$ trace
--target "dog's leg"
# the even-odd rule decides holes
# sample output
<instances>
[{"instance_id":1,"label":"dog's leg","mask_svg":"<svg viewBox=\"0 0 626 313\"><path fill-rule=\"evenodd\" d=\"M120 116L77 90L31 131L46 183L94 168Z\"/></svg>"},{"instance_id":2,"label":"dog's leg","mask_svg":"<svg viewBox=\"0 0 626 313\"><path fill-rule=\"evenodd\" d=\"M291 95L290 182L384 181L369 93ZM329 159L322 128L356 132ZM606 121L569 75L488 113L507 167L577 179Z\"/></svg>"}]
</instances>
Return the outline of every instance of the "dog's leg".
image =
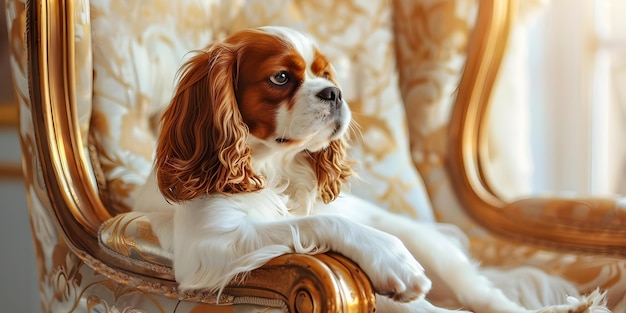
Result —
<instances>
[{"instance_id":1,"label":"dog's leg","mask_svg":"<svg viewBox=\"0 0 626 313\"><path fill-rule=\"evenodd\" d=\"M260 245L268 245L285 244L293 248L293 252L315 254L328 251L334 251L340 253L354 261L367 273L377 293L387 296L398 302L406 302L422 298L430 290L431 282L424 274L421 266L410 253L399 239L388 234L339 216L309 216L289 220L260 223L254 224ZM257 253L251 251L251 256Z\"/></svg>"},{"instance_id":2,"label":"dog's leg","mask_svg":"<svg viewBox=\"0 0 626 313\"><path fill-rule=\"evenodd\" d=\"M424 267L426 272L435 282L445 284L446 289L439 286L433 286L434 292L444 291L443 297L455 297L467 308L479 313L537 313L608 312L604 304L605 300L603 294L597 292L572 303L558 305L554 303L541 309L531 310L526 309L510 299L486 277L479 273L478 269L460 248L456 245L432 223L422 223L388 212L357 198L348 196L335 202L340 206L333 211L353 217L355 221L366 224L400 238L409 250Z\"/></svg>"},{"instance_id":3,"label":"dog's leg","mask_svg":"<svg viewBox=\"0 0 626 313\"><path fill-rule=\"evenodd\" d=\"M416 223L405 218L400 218L394 215L389 215L390 220L376 225L382 230L390 233L400 238L411 252L423 265L429 275L436 275L463 305L477 312L486 313L490 312L497 313L512 313L525 312L526 310L506 297L502 291L494 286L489 280L478 272L477 268L462 251L432 225Z\"/></svg>"},{"instance_id":4,"label":"dog's leg","mask_svg":"<svg viewBox=\"0 0 626 313\"><path fill-rule=\"evenodd\" d=\"M423 269L398 238L388 234L339 216L309 216L270 220L258 219L232 207L234 197L225 197L221 199L214 199L209 206L199 202L190 202L184 207L177 208L174 220L174 267L177 279L182 289L208 288L219 291L234 278L241 274L261 266L274 257L288 253L304 253L315 254L330 251L336 251L355 261L368 274L376 291L392 298L397 301L406 302L421 298L430 289L431 283L423 273Z\"/></svg>"},{"instance_id":5,"label":"dog's leg","mask_svg":"<svg viewBox=\"0 0 626 313\"><path fill-rule=\"evenodd\" d=\"M405 218L401 218L390 222L384 231L394 234L402 240L407 247L425 268L428 275L436 275L465 307L475 312L486 313L542 313L607 312L601 301L582 301L574 303L561 302L567 304L547 303L545 308L533 310L526 309L510 299L486 277L479 273L477 266L455 245L432 225L415 223Z\"/></svg>"},{"instance_id":6,"label":"dog's leg","mask_svg":"<svg viewBox=\"0 0 626 313\"><path fill-rule=\"evenodd\" d=\"M525 312L525 309L509 299L485 277L479 274L476 267L459 247L454 244L431 223L420 223L398 215L388 212L357 198L348 196L335 202L338 207L333 211L351 216L357 221L398 237L419 262L423 265L428 276L437 276L438 280L444 283L451 292L450 297L455 297L466 307L481 313L490 313Z\"/></svg>"}]
</instances>

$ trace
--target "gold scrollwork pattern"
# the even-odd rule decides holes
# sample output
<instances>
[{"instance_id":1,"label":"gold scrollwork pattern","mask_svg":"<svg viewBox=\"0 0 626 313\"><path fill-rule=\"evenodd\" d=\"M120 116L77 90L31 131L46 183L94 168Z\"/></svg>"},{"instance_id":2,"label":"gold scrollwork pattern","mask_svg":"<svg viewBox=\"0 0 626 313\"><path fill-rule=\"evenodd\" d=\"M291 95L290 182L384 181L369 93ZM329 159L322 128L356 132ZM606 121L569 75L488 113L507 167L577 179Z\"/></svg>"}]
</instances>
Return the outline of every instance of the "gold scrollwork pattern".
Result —
<instances>
[{"instance_id":1,"label":"gold scrollwork pattern","mask_svg":"<svg viewBox=\"0 0 626 313\"><path fill-rule=\"evenodd\" d=\"M140 213L130 212L128 213L120 214L105 222L100 229L99 238L102 247L114 253L118 256L129 262L138 261L146 262L160 268L157 270L171 275L172 259L172 255L164 250L161 246L157 236L153 233L150 221L147 216Z\"/></svg>"}]
</instances>

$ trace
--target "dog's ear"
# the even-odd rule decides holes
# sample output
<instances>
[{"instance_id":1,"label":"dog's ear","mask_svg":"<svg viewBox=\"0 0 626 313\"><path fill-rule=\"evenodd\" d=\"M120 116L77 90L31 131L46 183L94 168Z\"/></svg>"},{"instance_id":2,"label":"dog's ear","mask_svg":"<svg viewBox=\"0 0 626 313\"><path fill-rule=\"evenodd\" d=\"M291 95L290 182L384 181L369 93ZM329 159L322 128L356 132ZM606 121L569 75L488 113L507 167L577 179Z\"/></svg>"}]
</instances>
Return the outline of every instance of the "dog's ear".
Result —
<instances>
[{"instance_id":1,"label":"dog's ear","mask_svg":"<svg viewBox=\"0 0 626 313\"><path fill-rule=\"evenodd\" d=\"M234 68L236 60L236 53L232 47L219 43L215 43L200 51L180 68L177 88L171 102L162 115L161 128L157 146L155 163L159 188L166 198L175 202L190 200L209 193L234 193L255 191L262 188L263 182L252 170L250 150L246 143L248 130L238 109L234 89Z\"/></svg>"},{"instance_id":2,"label":"dog's ear","mask_svg":"<svg viewBox=\"0 0 626 313\"><path fill-rule=\"evenodd\" d=\"M344 138L340 138L331 142L328 147L319 151L311 153L311 157L310 161L316 175L318 191L318 195L326 204L336 199L340 192L343 184L353 173L352 169L355 162L347 156L347 145Z\"/></svg>"}]
</instances>

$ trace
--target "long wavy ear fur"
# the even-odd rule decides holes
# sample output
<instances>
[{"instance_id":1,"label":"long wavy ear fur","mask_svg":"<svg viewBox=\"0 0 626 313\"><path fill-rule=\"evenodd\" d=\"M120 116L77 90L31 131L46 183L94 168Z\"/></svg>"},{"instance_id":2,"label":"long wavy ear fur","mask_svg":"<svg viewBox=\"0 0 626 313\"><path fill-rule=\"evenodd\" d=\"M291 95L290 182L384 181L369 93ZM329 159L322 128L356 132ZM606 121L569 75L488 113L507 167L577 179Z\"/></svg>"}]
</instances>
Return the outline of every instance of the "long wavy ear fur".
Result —
<instances>
[{"instance_id":1,"label":"long wavy ear fur","mask_svg":"<svg viewBox=\"0 0 626 313\"><path fill-rule=\"evenodd\" d=\"M251 169L251 157L250 150L246 143L248 129L243 121L236 102L233 75L236 59L235 50L225 44L215 43L191 58L180 70L178 86L174 96L162 117L162 126L158 141L155 164L159 188L166 198L175 202L190 200L209 193L233 193L255 191L262 188L263 182Z\"/></svg>"},{"instance_id":2,"label":"long wavy ear fur","mask_svg":"<svg viewBox=\"0 0 626 313\"><path fill-rule=\"evenodd\" d=\"M311 153L311 157L310 161L316 175L319 197L326 203L332 202L340 193L342 185L353 172L353 166L355 162L347 156L347 145L344 138L332 141L326 149Z\"/></svg>"}]
</instances>

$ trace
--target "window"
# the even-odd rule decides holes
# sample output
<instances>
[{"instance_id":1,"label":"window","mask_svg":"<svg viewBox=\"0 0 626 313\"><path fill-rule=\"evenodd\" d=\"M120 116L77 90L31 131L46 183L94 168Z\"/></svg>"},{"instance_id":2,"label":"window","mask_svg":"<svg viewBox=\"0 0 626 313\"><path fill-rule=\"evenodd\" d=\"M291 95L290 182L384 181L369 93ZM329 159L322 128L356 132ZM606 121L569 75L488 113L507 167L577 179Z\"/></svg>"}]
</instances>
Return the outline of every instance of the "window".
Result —
<instances>
[{"instance_id":1,"label":"window","mask_svg":"<svg viewBox=\"0 0 626 313\"><path fill-rule=\"evenodd\" d=\"M626 194L626 0L553 0L549 2L534 1L522 1L519 11L518 27L514 33L501 74L501 80L496 87L492 112L492 145L496 147L492 157L491 175L494 179L494 186L502 186L510 190L500 190L506 198L525 197L529 195L546 194L603 195ZM515 177L516 184L511 183L511 177Z\"/></svg>"}]
</instances>

